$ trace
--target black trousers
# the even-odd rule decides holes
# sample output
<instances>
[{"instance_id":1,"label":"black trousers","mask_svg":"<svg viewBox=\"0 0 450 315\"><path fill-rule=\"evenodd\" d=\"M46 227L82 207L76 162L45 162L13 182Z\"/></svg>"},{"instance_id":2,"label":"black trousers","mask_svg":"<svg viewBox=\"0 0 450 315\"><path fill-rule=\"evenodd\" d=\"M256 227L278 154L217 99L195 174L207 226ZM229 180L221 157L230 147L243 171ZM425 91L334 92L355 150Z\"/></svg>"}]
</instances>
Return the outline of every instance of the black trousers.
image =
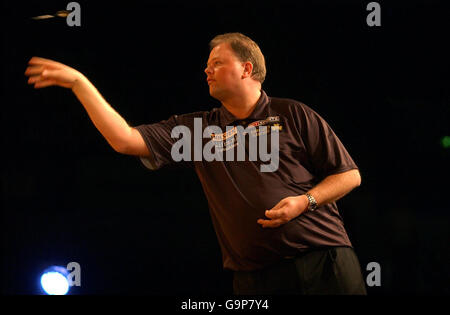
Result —
<instances>
[{"instance_id":1,"label":"black trousers","mask_svg":"<svg viewBox=\"0 0 450 315\"><path fill-rule=\"evenodd\" d=\"M282 261L276 264L261 270L251 271L235 271L233 278L233 290L235 295L276 295L289 294L312 295L366 295L367 293L360 266L358 259L353 249L349 247L330 247L322 249L316 249L292 258L286 258Z\"/></svg>"}]
</instances>

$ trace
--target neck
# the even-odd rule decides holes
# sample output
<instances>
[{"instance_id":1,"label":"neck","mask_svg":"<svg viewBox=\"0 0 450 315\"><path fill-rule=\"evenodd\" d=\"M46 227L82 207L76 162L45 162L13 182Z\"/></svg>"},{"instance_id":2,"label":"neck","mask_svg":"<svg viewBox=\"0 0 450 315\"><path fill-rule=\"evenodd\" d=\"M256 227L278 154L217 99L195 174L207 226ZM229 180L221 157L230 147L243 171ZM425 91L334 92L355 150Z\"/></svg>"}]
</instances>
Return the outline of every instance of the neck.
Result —
<instances>
[{"instance_id":1,"label":"neck","mask_svg":"<svg viewBox=\"0 0 450 315\"><path fill-rule=\"evenodd\" d=\"M233 96L226 100L222 101L223 106L238 119L244 119L248 117L252 113L255 108L258 101L261 95L261 89L259 88L234 96Z\"/></svg>"}]
</instances>

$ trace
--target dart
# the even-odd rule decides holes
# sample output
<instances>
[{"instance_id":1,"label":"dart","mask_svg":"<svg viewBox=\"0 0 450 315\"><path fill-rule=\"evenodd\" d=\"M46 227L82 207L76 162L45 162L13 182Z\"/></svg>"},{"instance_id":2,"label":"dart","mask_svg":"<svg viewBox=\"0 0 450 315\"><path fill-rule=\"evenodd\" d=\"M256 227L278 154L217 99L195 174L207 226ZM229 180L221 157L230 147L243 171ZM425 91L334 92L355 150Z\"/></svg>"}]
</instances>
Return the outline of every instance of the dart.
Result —
<instances>
[{"instance_id":1,"label":"dart","mask_svg":"<svg viewBox=\"0 0 450 315\"><path fill-rule=\"evenodd\" d=\"M52 18L57 17L66 18L70 12L71 11L63 10L59 10L61 11L57 11L55 14L51 15L49 14L32 17L33 20L39 20Z\"/></svg>"}]
</instances>

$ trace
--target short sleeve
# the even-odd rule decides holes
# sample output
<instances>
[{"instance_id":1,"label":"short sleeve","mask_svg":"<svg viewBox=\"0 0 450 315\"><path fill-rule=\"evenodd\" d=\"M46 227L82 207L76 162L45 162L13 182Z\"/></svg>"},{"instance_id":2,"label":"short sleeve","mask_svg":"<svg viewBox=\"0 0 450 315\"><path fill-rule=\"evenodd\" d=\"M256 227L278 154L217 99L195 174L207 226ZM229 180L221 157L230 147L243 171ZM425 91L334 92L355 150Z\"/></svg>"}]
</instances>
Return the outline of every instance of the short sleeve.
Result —
<instances>
[{"instance_id":1,"label":"short sleeve","mask_svg":"<svg viewBox=\"0 0 450 315\"><path fill-rule=\"evenodd\" d=\"M171 153L173 144L179 139L171 137L172 131L174 127L184 125L191 125L190 121L191 121L189 113L184 115L171 115L168 119L156 123L139 125L134 128L140 132L147 146L150 153L150 157L140 157L141 162L150 170L156 170L168 165L174 165L187 167L192 166L192 162L186 161L175 162L172 157Z\"/></svg>"},{"instance_id":2,"label":"short sleeve","mask_svg":"<svg viewBox=\"0 0 450 315\"><path fill-rule=\"evenodd\" d=\"M304 143L310 163L313 168L312 172L323 179L330 175L344 172L353 169L359 169L343 144L329 125L320 115L306 105L302 104L296 108L300 124L300 128L301 138Z\"/></svg>"}]
</instances>

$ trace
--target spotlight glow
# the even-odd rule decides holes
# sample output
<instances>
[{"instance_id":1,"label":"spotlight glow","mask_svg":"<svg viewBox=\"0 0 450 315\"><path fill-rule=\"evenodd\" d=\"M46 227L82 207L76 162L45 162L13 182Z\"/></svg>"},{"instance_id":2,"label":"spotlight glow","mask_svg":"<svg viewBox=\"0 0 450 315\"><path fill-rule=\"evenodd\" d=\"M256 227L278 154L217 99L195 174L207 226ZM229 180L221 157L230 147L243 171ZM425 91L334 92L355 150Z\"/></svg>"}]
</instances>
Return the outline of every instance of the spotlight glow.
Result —
<instances>
[{"instance_id":1,"label":"spotlight glow","mask_svg":"<svg viewBox=\"0 0 450 315\"><path fill-rule=\"evenodd\" d=\"M40 281L42 287L46 294L53 295L65 295L69 290L69 281L67 277L68 273L66 269L62 267L56 266L52 266L44 271L42 275Z\"/></svg>"}]
</instances>

